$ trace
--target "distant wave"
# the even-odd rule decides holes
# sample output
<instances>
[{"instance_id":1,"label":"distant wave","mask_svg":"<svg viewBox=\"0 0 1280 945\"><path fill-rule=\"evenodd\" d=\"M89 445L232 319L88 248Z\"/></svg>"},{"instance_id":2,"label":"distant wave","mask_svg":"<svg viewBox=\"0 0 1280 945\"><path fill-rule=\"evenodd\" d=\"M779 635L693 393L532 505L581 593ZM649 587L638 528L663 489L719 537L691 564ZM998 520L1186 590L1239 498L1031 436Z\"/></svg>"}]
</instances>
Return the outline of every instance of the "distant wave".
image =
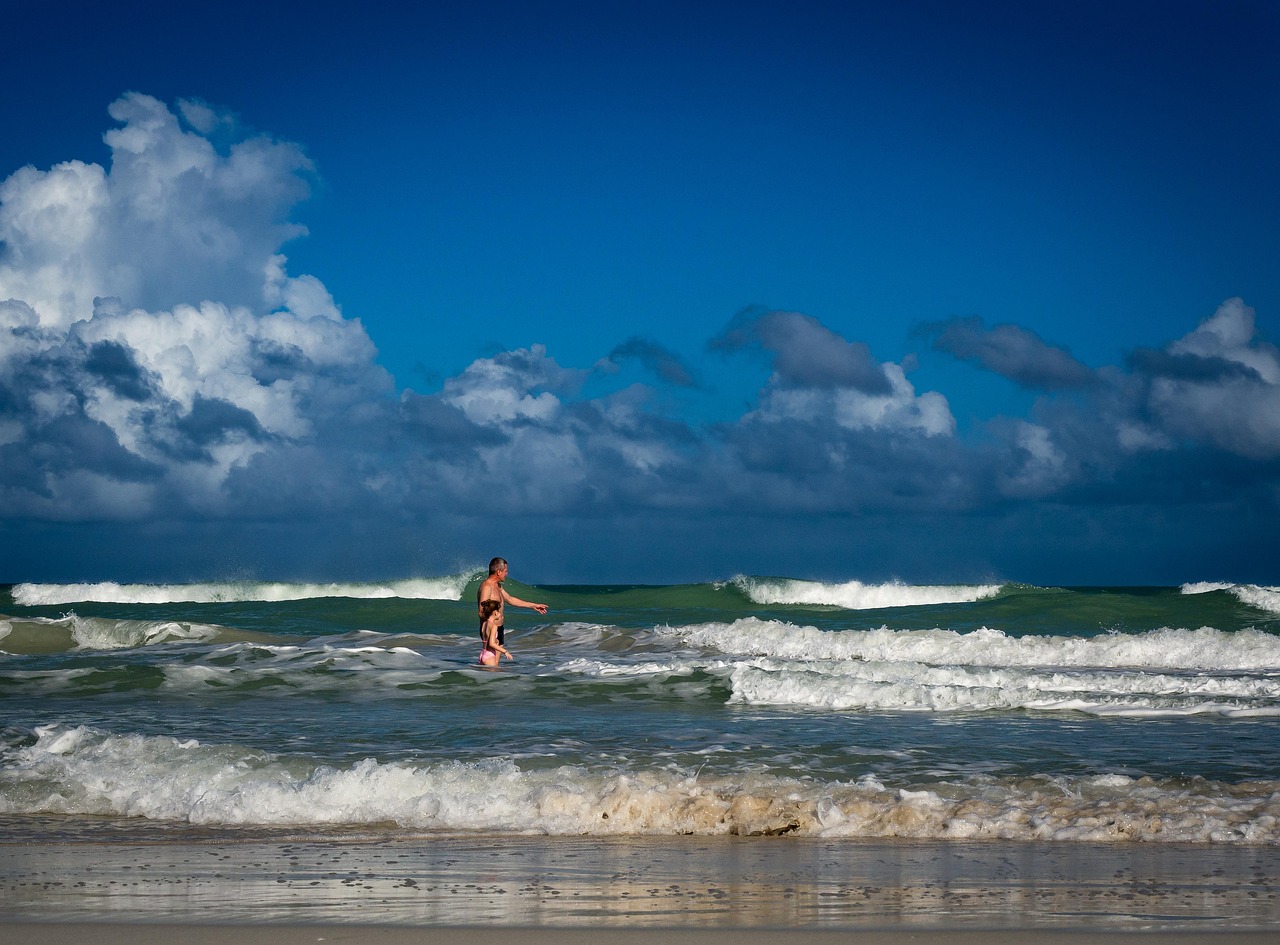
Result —
<instances>
[{"instance_id":1,"label":"distant wave","mask_svg":"<svg viewBox=\"0 0 1280 945\"><path fill-rule=\"evenodd\" d=\"M838 584L789 579L768 579L739 576L732 581L755 603L765 605L825 605L857 610L971 602L994 596L1001 591L1002 585L911 585L895 582L880 584L865 584L856 580Z\"/></svg>"},{"instance_id":2,"label":"distant wave","mask_svg":"<svg viewBox=\"0 0 1280 945\"><path fill-rule=\"evenodd\" d=\"M1223 591L1229 592L1246 604L1261 610L1280 615L1280 587L1261 586L1248 584L1238 584L1215 582L1198 582L1181 585L1181 593L1191 595Z\"/></svg>"},{"instance_id":3,"label":"distant wave","mask_svg":"<svg viewBox=\"0 0 1280 945\"><path fill-rule=\"evenodd\" d=\"M717 774L672 768L563 766L525 770L511 760L425 762L360 760L339 767L229 744L224 745L50 724L0 746L0 814L102 814L209 825L393 825L416 830L446 832L488 831L561 835L752 835L794 833L802 836L1000 839L1072 842L1199 842L1270 844L1280 842L1279 782L1257 782L1235 785L1196 780L1133 779L1120 774L960 778L954 781L888 786L869 773L855 781L797 779L765 773Z\"/></svg>"},{"instance_id":4,"label":"distant wave","mask_svg":"<svg viewBox=\"0 0 1280 945\"><path fill-rule=\"evenodd\" d=\"M214 582L187 584L121 584L113 582L74 584L43 584L27 583L15 585L11 593L15 603L22 606L46 606L82 602L103 602L137 604L256 602L276 602L323 598L385 599L389 598L459 600L467 583L476 577L477 571L463 574L430 578L417 578L388 582L352 583Z\"/></svg>"}]
</instances>

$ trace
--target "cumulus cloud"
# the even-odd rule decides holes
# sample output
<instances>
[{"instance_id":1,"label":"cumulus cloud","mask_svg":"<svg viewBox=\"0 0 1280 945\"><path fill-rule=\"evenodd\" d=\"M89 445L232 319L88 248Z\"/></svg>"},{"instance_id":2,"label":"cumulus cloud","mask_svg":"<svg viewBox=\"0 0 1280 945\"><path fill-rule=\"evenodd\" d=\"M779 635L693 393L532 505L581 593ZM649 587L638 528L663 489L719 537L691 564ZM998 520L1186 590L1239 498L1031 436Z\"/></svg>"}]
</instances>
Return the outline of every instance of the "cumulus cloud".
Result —
<instances>
[{"instance_id":1,"label":"cumulus cloud","mask_svg":"<svg viewBox=\"0 0 1280 945\"><path fill-rule=\"evenodd\" d=\"M685 476L700 445L695 433L682 422L661 417L652 408L652 393L638 384L597 398L582 398L581 389L591 372L561 367L540 344L476 360L460 374L445 381L440 393L426 396L407 390L402 399L402 424L438 461L414 464L415 492L449 496L478 508L570 511L591 516L604 509L671 503L666 476Z\"/></svg>"},{"instance_id":2,"label":"cumulus cloud","mask_svg":"<svg viewBox=\"0 0 1280 945\"><path fill-rule=\"evenodd\" d=\"M445 382L445 399L478 425L503 426L527 422L550 422L558 416L563 402L557 394L571 391L579 387L585 378L585 372L564 369L547 356L545 346L535 345L531 349L506 352L474 362L460 375Z\"/></svg>"},{"instance_id":3,"label":"cumulus cloud","mask_svg":"<svg viewBox=\"0 0 1280 945\"><path fill-rule=\"evenodd\" d=\"M889 388L884 394L869 394L855 388L799 387L793 385L773 384L763 392L760 404L745 419L773 423L829 423L844 430L880 430L890 432L912 432L932 436L953 434L956 423L944 396L936 392L917 394L900 365L886 363L880 367Z\"/></svg>"},{"instance_id":4,"label":"cumulus cloud","mask_svg":"<svg viewBox=\"0 0 1280 945\"><path fill-rule=\"evenodd\" d=\"M1255 312L1239 298L1227 300L1195 330L1161 347L1135 350L1123 364L1091 371L1026 330L1003 325L1004 344L991 343L998 330L987 331L974 319L929 326L938 347L1043 392L1035 408L1035 423L1002 417L991 424L990 433L1003 452L1001 476L996 479L1000 495L1023 498L1059 497L1071 501L1197 501L1255 487L1266 491L1280 453L1280 350L1258 337Z\"/></svg>"},{"instance_id":5,"label":"cumulus cloud","mask_svg":"<svg viewBox=\"0 0 1280 945\"><path fill-rule=\"evenodd\" d=\"M1066 349L1048 344L1032 331L1015 325L1003 324L988 329L979 316L926 324L920 328L921 334L932 337L934 348L951 354L960 359L972 361L1029 389L1053 391L1084 387L1094 380L1093 372L1070 355Z\"/></svg>"},{"instance_id":6,"label":"cumulus cloud","mask_svg":"<svg viewBox=\"0 0 1280 945\"><path fill-rule=\"evenodd\" d=\"M29 166L16 172L0 188L0 296L25 300L37 313L42 326L64 328L89 314L94 297L117 297L134 306L153 311L215 299L231 307L261 308L267 286L264 274L282 243L306 231L286 220L292 207L309 193L310 162L298 147L259 136L236 142L223 154L200 131L184 127L163 103L135 92L112 103L109 114L122 125L105 134L112 156L110 169L71 160L43 172Z\"/></svg>"},{"instance_id":7,"label":"cumulus cloud","mask_svg":"<svg viewBox=\"0 0 1280 945\"><path fill-rule=\"evenodd\" d=\"M0 184L0 300L0 352L0 426L8 443L0 453L8 509L31 516L156 514L181 505L209 510L225 504L227 477L275 444L305 440L343 411L390 394L390 380L375 362L375 349L358 322L343 319L319 279L289 276L279 245L302 231L285 220L292 205L306 193L310 165L297 147L257 137L235 142L223 153L193 125L184 128L162 102L134 93L114 102L109 113L122 125L106 133L112 154L111 169L72 161L44 171L24 167ZM206 130L220 123L212 109L188 105L183 111Z\"/></svg>"},{"instance_id":8,"label":"cumulus cloud","mask_svg":"<svg viewBox=\"0 0 1280 945\"><path fill-rule=\"evenodd\" d=\"M290 274L282 246L303 231L288 219L314 172L298 146L240 133L235 119L197 101L179 103L176 113L151 97L130 94L111 105L110 168L71 161L43 171L24 167L0 184L0 506L4 517L49 522L264 519L437 522L450 517L482 531L497 513L536 516L542 522L667 515L689 527L719 515L814 516L871 513L985 514L1013 506L1208 502L1239 493L1272 502L1280 441L1280 351L1260 337L1254 312L1234 298L1181 339L1133 352L1124 364L1091 369L1027 328L958 318L923 328L934 347L1039 392L1030 416L993 416L972 435L961 435L944 392L916 388L914 361L888 362L809 315L752 308L731 318L708 347L760 379L754 398L736 417L701 426L679 416L670 388L689 400L708 395L696 368L656 341L632 336L584 369L564 365L541 343L482 356L431 391L396 390L361 322L344 314L319 277ZM637 362L655 383L623 383L620 365Z\"/></svg>"},{"instance_id":9,"label":"cumulus cloud","mask_svg":"<svg viewBox=\"0 0 1280 945\"><path fill-rule=\"evenodd\" d=\"M773 383L780 387L848 389L875 396L891 395L894 391L894 383L864 343L847 341L812 317L798 313L749 309L739 314L711 344L711 349L729 353L750 349L763 350L771 357L774 373Z\"/></svg>"},{"instance_id":10,"label":"cumulus cloud","mask_svg":"<svg viewBox=\"0 0 1280 945\"><path fill-rule=\"evenodd\" d=\"M1207 443L1233 454L1255 459L1280 458L1280 349L1257 338L1255 312L1238 297L1225 302L1196 329L1159 351L1140 351L1131 359L1137 374L1145 380L1144 405L1156 443L1194 442Z\"/></svg>"},{"instance_id":11,"label":"cumulus cloud","mask_svg":"<svg viewBox=\"0 0 1280 945\"><path fill-rule=\"evenodd\" d=\"M812 317L795 313L751 310L738 314L710 344L710 349L730 354L756 348L769 354L774 371L761 395L760 405L744 419L752 423L830 423L844 430L910 431L927 435L950 435L956 426L945 397L934 391L918 396L900 364L878 362L864 343L850 342Z\"/></svg>"}]
</instances>

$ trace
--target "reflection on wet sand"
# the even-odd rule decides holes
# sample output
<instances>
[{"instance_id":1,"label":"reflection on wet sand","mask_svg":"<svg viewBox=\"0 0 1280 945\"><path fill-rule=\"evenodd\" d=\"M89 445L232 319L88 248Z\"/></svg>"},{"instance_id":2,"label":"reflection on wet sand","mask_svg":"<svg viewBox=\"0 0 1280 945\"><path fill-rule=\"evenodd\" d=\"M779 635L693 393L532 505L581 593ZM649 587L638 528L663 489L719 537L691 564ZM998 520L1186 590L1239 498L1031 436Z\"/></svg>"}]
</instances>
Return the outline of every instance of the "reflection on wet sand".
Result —
<instances>
[{"instance_id":1,"label":"reflection on wet sand","mask_svg":"<svg viewBox=\"0 0 1280 945\"><path fill-rule=\"evenodd\" d=\"M180 842L64 842L36 846L10 841L0 847L0 920L257 923L382 923L395 925L656 928L1015 928L1243 930L1280 928L1280 850L1271 847L815 841L793 838L682 838L644 839L464 837L235 840L227 836Z\"/></svg>"}]
</instances>

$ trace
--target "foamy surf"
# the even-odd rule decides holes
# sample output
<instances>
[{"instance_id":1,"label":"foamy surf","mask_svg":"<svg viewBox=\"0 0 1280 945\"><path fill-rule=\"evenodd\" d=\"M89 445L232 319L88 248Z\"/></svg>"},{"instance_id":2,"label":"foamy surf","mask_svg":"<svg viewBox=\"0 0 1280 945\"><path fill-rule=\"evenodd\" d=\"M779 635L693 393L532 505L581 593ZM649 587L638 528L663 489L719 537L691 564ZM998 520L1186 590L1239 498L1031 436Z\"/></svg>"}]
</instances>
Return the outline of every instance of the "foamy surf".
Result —
<instances>
[{"instance_id":1,"label":"foamy surf","mask_svg":"<svg viewBox=\"0 0 1280 945\"><path fill-rule=\"evenodd\" d=\"M489 831L562 835L753 835L790 833L831 837L976 838L1043 841L1280 843L1280 781L1229 784L1135 779L1120 774L1076 777L969 778L925 784L886 785L870 771L854 781L826 781L756 772L710 775L687 769L566 766L526 769L510 760L424 762L360 760L340 767L230 744L208 745L192 739L114 734L87 727L50 725L1 749L0 813L105 815L208 825L376 825L423 832Z\"/></svg>"},{"instance_id":2,"label":"foamy surf","mask_svg":"<svg viewBox=\"0 0 1280 945\"><path fill-rule=\"evenodd\" d=\"M914 606L972 602L994 596L1000 592L1002 585L995 584L975 585L910 585L897 582L878 584L865 584L856 580L843 583L828 583L789 579L776 580L739 576L732 581L754 602L763 605L814 605L838 607L851 610L881 609Z\"/></svg>"},{"instance_id":3,"label":"foamy surf","mask_svg":"<svg viewBox=\"0 0 1280 945\"><path fill-rule=\"evenodd\" d=\"M1172 588L1004 588L993 599L875 609L758 604L734 585L519 587L521 597L551 603L547 616L513 607L506 630L516 661L493 671L479 666L474 608L459 600L257 601L232 606L103 602L53 608L9 602L0 621L0 803L7 815L57 835L99 815L136 818L139 833L190 823L371 831L596 834L798 833L811 836L1191 840L1273 843L1280 751L1273 733L1280 700L1280 625L1227 590L1194 595Z\"/></svg>"},{"instance_id":4,"label":"foamy surf","mask_svg":"<svg viewBox=\"0 0 1280 945\"><path fill-rule=\"evenodd\" d=\"M747 618L729 622L660 629L659 633L674 636L690 644L737 656L770 656L804 661L855 660L893 662L904 661L930 665L1053 667L1125 667L1204 671L1234 670L1259 671L1280 667L1280 636L1252 629L1228 633L1211 628L1158 630L1135 634L1103 633L1088 637L1011 636L999 630L984 628L970 632L946 630L897 630L893 629L828 631L760 618Z\"/></svg>"},{"instance_id":5,"label":"foamy surf","mask_svg":"<svg viewBox=\"0 0 1280 945\"><path fill-rule=\"evenodd\" d=\"M1077 712L1095 715L1151 718L1214 715L1231 718L1280 716L1280 680L1274 677L1182 675L1095 671L1077 672L925 666L907 663L850 662L829 667L762 660L735 666L731 672L732 702L750 705L769 705L844 711L876 711L950 713L1004 711Z\"/></svg>"}]
</instances>

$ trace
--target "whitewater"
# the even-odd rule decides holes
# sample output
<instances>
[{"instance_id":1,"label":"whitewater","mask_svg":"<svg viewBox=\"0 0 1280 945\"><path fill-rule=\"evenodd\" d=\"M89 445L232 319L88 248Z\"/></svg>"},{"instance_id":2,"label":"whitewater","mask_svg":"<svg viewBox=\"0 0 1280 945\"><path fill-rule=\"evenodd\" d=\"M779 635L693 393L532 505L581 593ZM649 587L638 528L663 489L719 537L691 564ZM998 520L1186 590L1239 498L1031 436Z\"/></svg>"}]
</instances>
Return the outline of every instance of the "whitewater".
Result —
<instances>
[{"instance_id":1,"label":"whitewater","mask_svg":"<svg viewBox=\"0 0 1280 945\"><path fill-rule=\"evenodd\" d=\"M320 835L357 828L398 834L703 835L1238 844L1280 843L1280 589L1206 581L1169 588L1050 588L1013 584L907 585L747 576L678 586L510 586L516 596L550 604L547 616L511 608L507 640L516 658L496 671L479 666L474 598L479 572L374 583L24 584L0 590L0 817L24 819L53 832L82 818L116 818L120 829L303 829Z\"/></svg>"}]
</instances>

